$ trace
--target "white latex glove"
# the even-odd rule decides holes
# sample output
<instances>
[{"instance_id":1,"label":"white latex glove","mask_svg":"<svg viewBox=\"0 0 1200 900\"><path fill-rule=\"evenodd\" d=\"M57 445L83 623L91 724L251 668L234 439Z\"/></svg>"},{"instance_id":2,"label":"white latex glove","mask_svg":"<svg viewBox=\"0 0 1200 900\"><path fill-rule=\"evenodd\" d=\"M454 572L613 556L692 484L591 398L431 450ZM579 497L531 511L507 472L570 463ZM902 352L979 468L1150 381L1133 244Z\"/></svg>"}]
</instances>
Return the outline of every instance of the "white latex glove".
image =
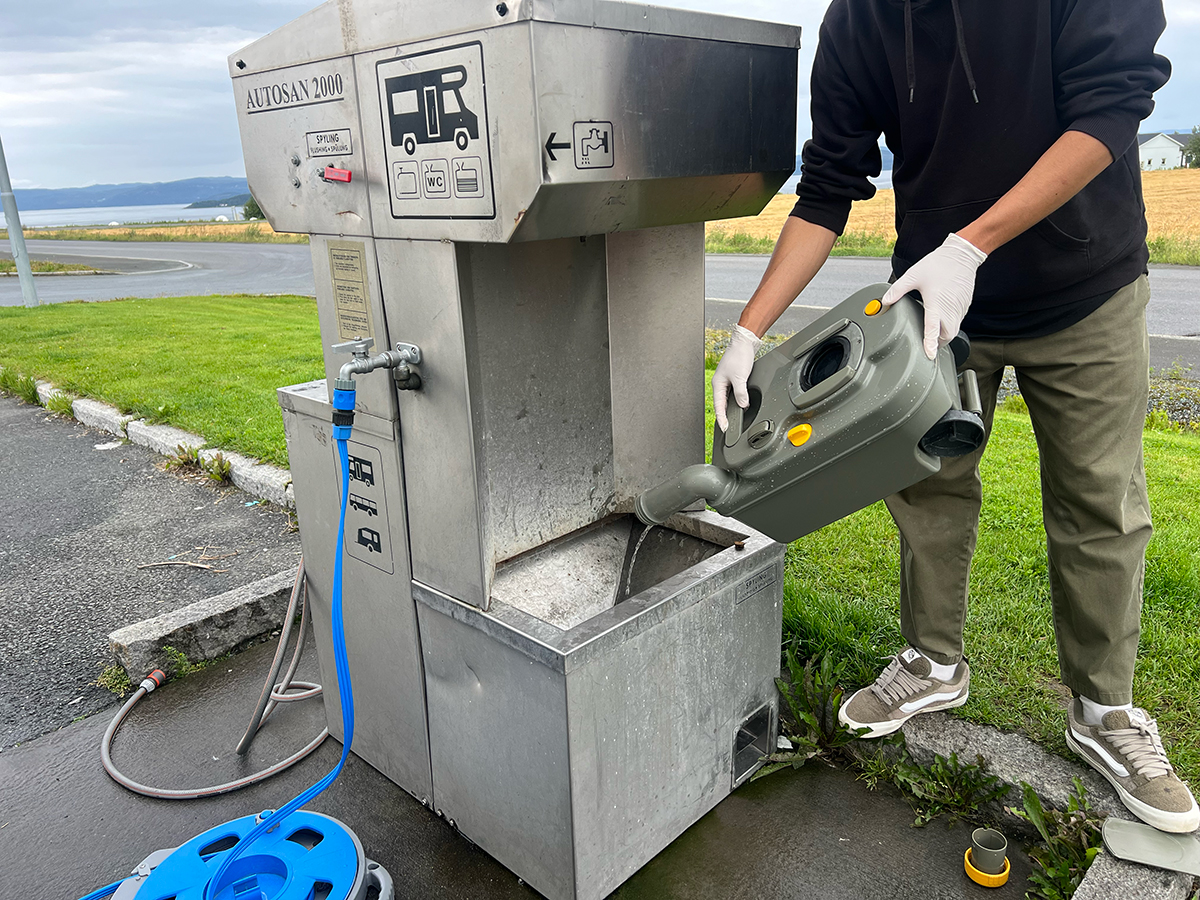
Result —
<instances>
[{"instance_id":1,"label":"white latex glove","mask_svg":"<svg viewBox=\"0 0 1200 900\"><path fill-rule=\"evenodd\" d=\"M972 300L977 268L988 258L985 253L955 233L950 233L940 247L925 256L894 282L882 299L883 307L889 307L910 291L919 291L924 305L924 349L929 360L935 358L938 347L947 343L957 335Z\"/></svg>"},{"instance_id":2,"label":"white latex glove","mask_svg":"<svg viewBox=\"0 0 1200 900\"><path fill-rule=\"evenodd\" d=\"M729 347L723 355L716 369L712 380L714 407L716 422L723 432L728 429L727 410L727 396L730 388L739 407L746 409L749 404L747 382L755 359L755 355L762 342L751 330L736 324Z\"/></svg>"}]
</instances>

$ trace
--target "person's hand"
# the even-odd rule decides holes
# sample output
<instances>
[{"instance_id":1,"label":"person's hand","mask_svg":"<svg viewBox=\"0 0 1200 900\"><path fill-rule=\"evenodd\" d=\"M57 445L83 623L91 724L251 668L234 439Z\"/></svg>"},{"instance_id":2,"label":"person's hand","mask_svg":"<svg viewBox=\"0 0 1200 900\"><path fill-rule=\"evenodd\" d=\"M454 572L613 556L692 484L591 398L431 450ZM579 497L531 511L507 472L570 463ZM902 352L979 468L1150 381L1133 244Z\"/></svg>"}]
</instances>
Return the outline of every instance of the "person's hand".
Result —
<instances>
[{"instance_id":1,"label":"person's hand","mask_svg":"<svg viewBox=\"0 0 1200 900\"><path fill-rule=\"evenodd\" d=\"M727 412L727 398L730 387L739 407L746 409L749 404L747 382L755 359L755 355L762 342L751 330L736 324L729 347L723 355L716 369L712 380L714 408L716 421L723 433L728 427Z\"/></svg>"},{"instance_id":2,"label":"person's hand","mask_svg":"<svg viewBox=\"0 0 1200 900\"><path fill-rule=\"evenodd\" d=\"M892 285L882 298L883 307L888 307L913 290L920 293L924 306L924 350L929 359L934 359L939 346L947 343L956 336L972 300L977 269L987 259L987 255L959 235L951 233L940 247L928 254L914 265Z\"/></svg>"}]
</instances>

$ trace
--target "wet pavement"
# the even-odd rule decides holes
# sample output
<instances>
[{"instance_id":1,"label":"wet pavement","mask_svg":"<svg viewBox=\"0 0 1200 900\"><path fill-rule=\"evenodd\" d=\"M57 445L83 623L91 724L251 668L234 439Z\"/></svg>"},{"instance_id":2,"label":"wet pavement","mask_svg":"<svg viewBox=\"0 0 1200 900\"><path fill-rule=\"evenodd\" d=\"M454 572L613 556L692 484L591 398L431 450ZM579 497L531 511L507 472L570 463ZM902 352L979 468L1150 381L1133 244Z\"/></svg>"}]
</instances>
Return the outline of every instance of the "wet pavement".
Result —
<instances>
[{"instance_id":1,"label":"wet pavement","mask_svg":"<svg viewBox=\"0 0 1200 900\"><path fill-rule=\"evenodd\" d=\"M0 622L0 749L31 739L111 705L112 694L93 683L110 662L107 634L118 628L284 571L294 572L300 555L299 537L283 511L232 488L218 488L202 476L187 478L160 470L161 458L148 450L10 398L0 397Z\"/></svg>"},{"instance_id":2,"label":"wet pavement","mask_svg":"<svg viewBox=\"0 0 1200 900\"><path fill-rule=\"evenodd\" d=\"M619 900L681 900L700 897L854 900L870 897L934 900L977 897L1018 898L1024 893L1029 864L1020 848L1010 847L1014 875L1003 890L986 890L966 880L961 862L971 826L948 828L938 820L923 829L912 828L913 812L894 788L871 791L849 772L812 762L800 770L780 772L738 790L649 863L613 896ZM0 870L22 898L75 898L125 875L152 850L176 845L222 822L281 804L333 767L341 746L329 738L311 757L276 778L236 793L195 801L155 801L126 791L107 778L99 764L98 745L111 713L106 711L0 755ZM324 724L320 700L289 704L278 711L261 732L243 766L233 752L254 706L274 648L266 643L167 686L144 699L127 720L114 745L114 760L126 775L161 788L220 783L269 764L304 745ZM513 875L361 760L353 756L339 779L308 808L342 819L359 835L368 856L384 865L395 879L398 898L409 900L504 900L539 896ZM299 677L319 679L314 652L303 660Z\"/></svg>"}]
</instances>

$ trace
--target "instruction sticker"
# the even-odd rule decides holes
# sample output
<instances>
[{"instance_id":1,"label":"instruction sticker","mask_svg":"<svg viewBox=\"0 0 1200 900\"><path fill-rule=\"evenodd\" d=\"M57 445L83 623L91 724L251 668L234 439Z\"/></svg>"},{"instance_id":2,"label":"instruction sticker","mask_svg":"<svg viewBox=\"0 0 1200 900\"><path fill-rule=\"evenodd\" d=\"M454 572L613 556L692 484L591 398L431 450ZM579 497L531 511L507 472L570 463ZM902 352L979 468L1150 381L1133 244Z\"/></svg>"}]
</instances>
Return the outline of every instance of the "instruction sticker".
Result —
<instances>
[{"instance_id":1,"label":"instruction sticker","mask_svg":"<svg viewBox=\"0 0 1200 900\"><path fill-rule=\"evenodd\" d=\"M374 337L371 316L367 278L366 252L365 243L350 241L328 241L328 253L339 340L346 341L362 337Z\"/></svg>"},{"instance_id":2,"label":"instruction sticker","mask_svg":"<svg viewBox=\"0 0 1200 900\"><path fill-rule=\"evenodd\" d=\"M309 158L323 157L344 156L351 155L353 151L351 132L349 128L325 131L311 132L306 133L306 140Z\"/></svg>"},{"instance_id":3,"label":"instruction sticker","mask_svg":"<svg viewBox=\"0 0 1200 900\"><path fill-rule=\"evenodd\" d=\"M394 218L488 219L496 217L487 116L482 44L475 42L379 61L377 69L392 214Z\"/></svg>"}]
</instances>

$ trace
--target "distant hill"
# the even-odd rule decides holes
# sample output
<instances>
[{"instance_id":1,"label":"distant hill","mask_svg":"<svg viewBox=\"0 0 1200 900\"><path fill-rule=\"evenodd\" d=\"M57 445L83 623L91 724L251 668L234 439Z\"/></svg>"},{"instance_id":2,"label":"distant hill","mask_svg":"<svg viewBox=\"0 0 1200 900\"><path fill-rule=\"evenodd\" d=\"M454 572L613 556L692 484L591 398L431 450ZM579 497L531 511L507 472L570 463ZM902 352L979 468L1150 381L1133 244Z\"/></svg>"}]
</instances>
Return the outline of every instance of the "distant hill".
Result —
<instances>
[{"instance_id":1,"label":"distant hill","mask_svg":"<svg viewBox=\"0 0 1200 900\"><path fill-rule=\"evenodd\" d=\"M208 208L243 207L251 198L250 193L243 193L230 197L213 200L204 200L191 203L187 208L191 209Z\"/></svg>"},{"instance_id":2,"label":"distant hill","mask_svg":"<svg viewBox=\"0 0 1200 900\"><path fill-rule=\"evenodd\" d=\"M187 179L163 183L136 183L95 185L78 188L44 189L14 189L18 208L23 210L83 208L172 204L188 204L206 201L217 201L249 192L246 179L234 177L208 177Z\"/></svg>"}]
</instances>

